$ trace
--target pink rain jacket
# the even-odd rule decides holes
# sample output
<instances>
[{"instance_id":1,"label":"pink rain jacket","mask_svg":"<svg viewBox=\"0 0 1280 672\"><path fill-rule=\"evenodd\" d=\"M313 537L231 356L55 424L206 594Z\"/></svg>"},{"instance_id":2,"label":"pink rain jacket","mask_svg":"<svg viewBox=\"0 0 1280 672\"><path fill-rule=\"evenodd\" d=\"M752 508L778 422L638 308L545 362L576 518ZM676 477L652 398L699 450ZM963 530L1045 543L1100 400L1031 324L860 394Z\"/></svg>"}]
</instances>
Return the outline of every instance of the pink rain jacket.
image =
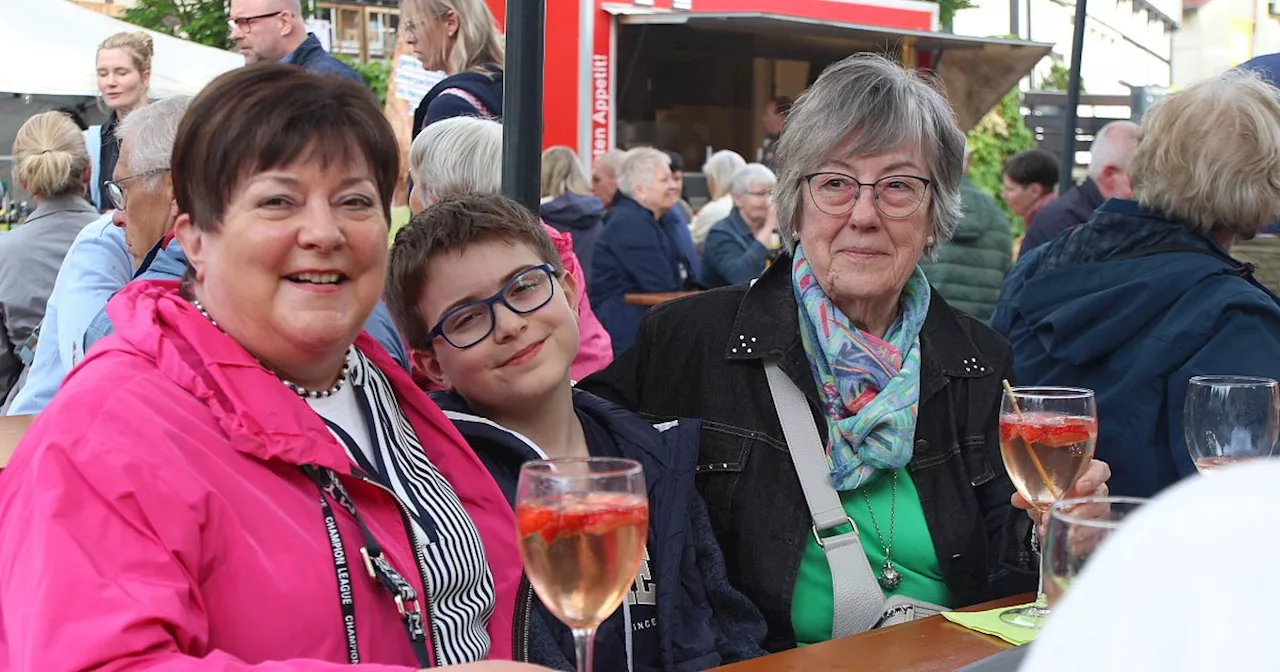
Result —
<instances>
[{"instance_id":1,"label":"pink rain jacket","mask_svg":"<svg viewBox=\"0 0 1280 672\"><path fill-rule=\"evenodd\" d=\"M571 234L558 231L544 222L541 226L551 239L561 259L562 264L567 272L576 279L579 289L579 323L580 341L578 353L570 368L570 375L573 380L580 380L607 367L613 359L613 351L610 337L592 310L587 295L585 275L576 255L573 250Z\"/></svg>"},{"instance_id":2,"label":"pink rain jacket","mask_svg":"<svg viewBox=\"0 0 1280 672\"><path fill-rule=\"evenodd\" d=\"M311 671L350 669L334 564L316 488L297 466L312 463L336 471L391 563L423 595L419 571L397 504L389 493L349 475L352 464L315 412L177 294L175 282L131 282L107 307L117 331L72 372L53 401L28 430L0 482L0 669L39 672L82 670ZM512 614L520 572L512 512L495 483L446 418L366 334L355 343L389 378L428 456L452 484L479 530L495 582L497 601L489 626L492 659L509 659L512 652ZM361 534L351 515L332 503L351 570L360 655L369 670L418 669L393 600L365 572L360 561Z\"/></svg>"}]
</instances>

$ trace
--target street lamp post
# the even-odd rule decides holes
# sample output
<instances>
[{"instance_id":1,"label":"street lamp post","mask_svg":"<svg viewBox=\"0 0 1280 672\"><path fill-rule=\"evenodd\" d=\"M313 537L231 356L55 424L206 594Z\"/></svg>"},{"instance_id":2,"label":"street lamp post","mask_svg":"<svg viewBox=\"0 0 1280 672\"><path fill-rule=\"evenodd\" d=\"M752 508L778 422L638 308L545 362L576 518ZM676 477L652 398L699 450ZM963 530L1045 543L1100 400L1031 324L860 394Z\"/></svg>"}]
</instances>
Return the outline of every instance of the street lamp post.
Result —
<instances>
[{"instance_id":1,"label":"street lamp post","mask_svg":"<svg viewBox=\"0 0 1280 672\"><path fill-rule=\"evenodd\" d=\"M1077 137L1076 130L1080 92L1081 66L1086 19L1086 0L1076 0L1075 19L1070 68L1068 81L1066 107L1064 114L1064 147L1061 159L1059 194L1064 193L1074 185L1072 174L1074 168Z\"/></svg>"},{"instance_id":2,"label":"street lamp post","mask_svg":"<svg viewBox=\"0 0 1280 672\"><path fill-rule=\"evenodd\" d=\"M539 210L540 193L541 147L543 120L543 76L545 11L544 0L508 0L506 6L506 67L504 75L503 106L502 187L503 195L520 203L536 214Z\"/></svg>"}]
</instances>

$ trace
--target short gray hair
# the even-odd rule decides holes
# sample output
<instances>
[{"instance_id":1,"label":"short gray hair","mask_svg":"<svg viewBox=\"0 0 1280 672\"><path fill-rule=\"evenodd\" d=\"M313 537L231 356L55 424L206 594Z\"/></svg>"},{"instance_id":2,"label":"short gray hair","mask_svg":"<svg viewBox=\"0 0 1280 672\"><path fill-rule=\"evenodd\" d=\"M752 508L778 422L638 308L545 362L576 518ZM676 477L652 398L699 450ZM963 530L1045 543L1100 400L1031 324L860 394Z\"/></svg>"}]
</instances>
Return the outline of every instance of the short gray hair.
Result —
<instances>
[{"instance_id":1,"label":"short gray hair","mask_svg":"<svg viewBox=\"0 0 1280 672\"><path fill-rule=\"evenodd\" d=\"M731 182L731 194L740 196L747 194L753 185L760 184L766 184L772 188L777 182L776 175L767 167L759 163L751 163L745 165L734 173Z\"/></svg>"},{"instance_id":2,"label":"short gray hair","mask_svg":"<svg viewBox=\"0 0 1280 672\"><path fill-rule=\"evenodd\" d=\"M1090 162L1087 176L1097 179L1107 166L1115 166L1121 171L1127 173L1138 141L1139 127L1132 122L1122 120L1108 123L1099 130L1090 147Z\"/></svg>"},{"instance_id":3,"label":"short gray hair","mask_svg":"<svg viewBox=\"0 0 1280 672\"><path fill-rule=\"evenodd\" d=\"M619 190L625 195L634 197L635 191L638 187L651 185L655 175L661 167L670 167L670 158L666 153L650 147L641 147L627 151L623 157L619 167L617 177Z\"/></svg>"},{"instance_id":4,"label":"short gray hair","mask_svg":"<svg viewBox=\"0 0 1280 672\"><path fill-rule=\"evenodd\" d=\"M448 197L469 194L499 194L501 190L501 170L502 126L496 122L475 117L455 117L436 122L424 129L411 144L410 165L413 181L435 201Z\"/></svg>"},{"instance_id":5,"label":"short gray hair","mask_svg":"<svg viewBox=\"0 0 1280 672\"><path fill-rule=\"evenodd\" d=\"M721 197L731 192L731 184L733 177L746 163L745 159L739 154L731 150L721 150L712 154L703 167L703 173L708 180L709 186L715 189L709 194L712 201Z\"/></svg>"},{"instance_id":6,"label":"short gray hair","mask_svg":"<svg viewBox=\"0 0 1280 672\"><path fill-rule=\"evenodd\" d=\"M828 67L808 90L800 96L787 117L777 152L779 186L775 190L779 227L788 250L793 252L803 207L805 175L829 159L834 148L839 147L853 134L858 134L857 156L873 156L901 147L920 146L925 156L933 191L929 213L934 229L935 241L924 250L931 259L937 245L950 240L961 214L960 187L965 139L938 83L875 54L853 55Z\"/></svg>"},{"instance_id":7,"label":"short gray hair","mask_svg":"<svg viewBox=\"0 0 1280 672\"><path fill-rule=\"evenodd\" d=\"M615 148L599 156L594 159L595 167L600 167L606 169L616 179L619 171L619 167L627 151Z\"/></svg>"},{"instance_id":8,"label":"short gray hair","mask_svg":"<svg viewBox=\"0 0 1280 672\"><path fill-rule=\"evenodd\" d=\"M1157 102L1143 117L1139 141L1130 165L1129 176L1133 186L1133 198L1144 208L1190 224L1195 230L1206 233L1219 230L1248 240L1280 213L1280 91L1250 70L1236 70L1196 83Z\"/></svg>"},{"instance_id":9,"label":"short gray hair","mask_svg":"<svg viewBox=\"0 0 1280 672\"><path fill-rule=\"evenodd\" d=\"M192 99L189 95L174 95L157 101L133 111L120 122L116 130L116 137L121 141L122 153L126 153L128 166L134 175L150 174L140 180L144 189L156 189L160 183L160 174L170 168L175 140L182 120Z\"/></svg>"}]
</instances>

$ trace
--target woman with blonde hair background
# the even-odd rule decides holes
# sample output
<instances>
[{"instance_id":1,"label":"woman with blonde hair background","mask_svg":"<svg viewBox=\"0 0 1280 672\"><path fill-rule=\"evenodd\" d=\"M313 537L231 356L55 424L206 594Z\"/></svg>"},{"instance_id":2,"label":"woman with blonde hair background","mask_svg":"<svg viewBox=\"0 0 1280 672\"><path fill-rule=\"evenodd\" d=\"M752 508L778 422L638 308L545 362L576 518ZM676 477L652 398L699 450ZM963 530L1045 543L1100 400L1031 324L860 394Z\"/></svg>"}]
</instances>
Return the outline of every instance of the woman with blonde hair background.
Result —
<instances>
[{"instance_id":1,"label":"woman with blonde hair background","mask_svg":"<svg viewBox=\"0 0 1280 672\"><path fill-rule=\"evenodd\" d=\"M103 196L106 182L111 180L119 154L119 141L115 132L118 125L129 113L147 104L154 48L152 38L145 31L119 33L106 38L99 47L96 58L97 81L102 100L110 110L110 115L103 125L91 127L84 132L84 143L91 158L90 199L101 211L107 210L111 202Z\"/></svg>"},{"instance_id":2,"label":"woman with blonde hair background","mask_svg":"<svg viewBox=\"0 0 1280 672\"><path fill-rule=\"evenodd\" d=\"M600 235L605 208L605 204L593 194L577 155L573 150L565 146L555 146L546 150L542 157L541 183L542 197L540 210L543 221L562 233L571 234L574 251L582 265L588 284L591 280L595 245Z\"/></svg>"},{"instance_id":3,"label":"woman with blonde hair background","mask_svg":"<svg viewBox=\"0 0 1280 672\"><path fill-rule=\"evenodd\" d=\"M502 117L502 88L505 63L504 40L498 30L496 21L484 0L406 0L401 4L404 20L402 26L406 41L425 69L444 72L447 76L428 92L415 110L413 132L414 137L425 127L440 120L458 116L473 116L496 120Z\"/></svg>"},{"instance_id":4,"label":"woman with blonde hair background","mask_svg":"<svg viewBox=\"0 0 1280 672\"><path fill-rule=\"evenodd\" d=\"M89 161L78 126L61 112L46 112L28 119L18 131L13 147L13 175L16 182L33 196L37 207L24 224L0 237L0 415L4 411L16 390L24 366L21 348L42 319L62 261L81 229L97 217L97 211L83 197L89 174Z\"/></svg>"},{"instance_id":5,"label":"woman with blonde hair background","mask_svg":"<svg viewBox=\"0 0 1280 672\"><path fill-rule=\"evenodd\" d=\"M1238 71L1200 82L1157 103L1144 117L1129 171L1134 200L1111 198L1095 211L1090 220L1026 254L1007 277L992 325L1012 342L1018 384L1083 387L1095 390L1100 418L1097 457L1113 465L1112 491L1118 495L1150 496L1195 471L1184 441L1183 404L1190 377L1205 374L1239 374L1280 378L1280 299L1254 279L1252 266L1230 256L1234 241L1250 239L1280 211L1280 91L1251 73Z\"/></svg>"}]
</instances>

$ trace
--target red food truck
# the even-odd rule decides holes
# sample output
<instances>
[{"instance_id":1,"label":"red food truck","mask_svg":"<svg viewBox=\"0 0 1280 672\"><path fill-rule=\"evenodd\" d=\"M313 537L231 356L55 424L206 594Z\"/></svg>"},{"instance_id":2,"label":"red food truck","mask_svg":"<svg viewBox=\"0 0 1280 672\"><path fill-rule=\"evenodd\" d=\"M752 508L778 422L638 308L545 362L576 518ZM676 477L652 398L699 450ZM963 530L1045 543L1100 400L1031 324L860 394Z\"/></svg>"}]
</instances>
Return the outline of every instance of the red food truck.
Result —
<instances>
[{"instance_id":1,"label":"red food truck","mask_svg":"<svg viewBox=\"0 0 1280 672\"><path fill-rule=\"evenodd\" d=\"M795 98L829 64L853 53L870 51L890 55L908 66L932 69L941 77L962 128L970 128L1048 52L1052 45L1007 39L968 37L938 32L938 4L919 0L546 0L543 146L568 145L587 161L613 148L648 144L680 152L691 170L700 167L710 149L732 149L753 161L765 135L760 119L768 100L780 94ZM501 25L507 0L487 0Z\"/></svg>"}]
</instances>

